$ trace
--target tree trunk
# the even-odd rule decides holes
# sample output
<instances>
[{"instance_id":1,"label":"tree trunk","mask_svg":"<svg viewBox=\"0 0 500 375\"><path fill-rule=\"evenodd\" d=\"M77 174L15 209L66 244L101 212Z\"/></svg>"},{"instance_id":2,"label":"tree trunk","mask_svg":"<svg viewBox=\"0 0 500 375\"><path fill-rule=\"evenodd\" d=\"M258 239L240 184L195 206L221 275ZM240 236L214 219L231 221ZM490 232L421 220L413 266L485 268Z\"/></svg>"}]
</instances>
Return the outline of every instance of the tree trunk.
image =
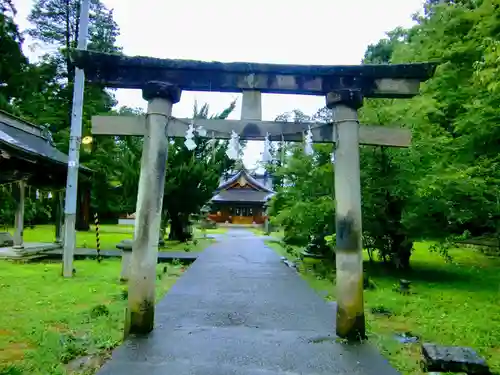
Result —
<instances>
[{"instance_id":1,"label":"tree trunk","mask_svg":"<svg viewBox=\"0 0 500 375\"><path fill-rule=\"evenodd\" d=\"M394 242L394 247L392 250L393 258L393 262L396 268L402 270L406 271L411 269L410 264L410 260L413 246L413 242L405 238Z\"/></svg>"},{"instance_id":2,"label":"tree trunk","mask_svg":"<svg viewBox=\"0 0 500 375\"><path fill-rule=\"evenodd\" d=\"M188 229L189 223L183 215L170 215L170 227L169 240L176 241L185 242L191 238L191 234Z\"/></svg>"},{"instance_id":3,"label":"tree trunk","mask_svg":"<svg viewBox=\"0 0 500 375\"><path fill-rule=\"evenodd\" d=\"M163 211L161 217L161 221L159 237L159 246L164 246L165 244L165 236L167 231L168 223L168 213L165 211Z\"/></svg>"},{"instance_id":4,"label":"tree trunk","mask_svg":"<svg viewBox=\"0 0 500 375\"><path fill-rule=\"evenodd\" d=\"M75 227L77 231L90 231L90 201L91 197L90 194L90 190L86 187L80 186L78 190L77 197L77 215L76 220Z\"/></svg>"}]
</instances>

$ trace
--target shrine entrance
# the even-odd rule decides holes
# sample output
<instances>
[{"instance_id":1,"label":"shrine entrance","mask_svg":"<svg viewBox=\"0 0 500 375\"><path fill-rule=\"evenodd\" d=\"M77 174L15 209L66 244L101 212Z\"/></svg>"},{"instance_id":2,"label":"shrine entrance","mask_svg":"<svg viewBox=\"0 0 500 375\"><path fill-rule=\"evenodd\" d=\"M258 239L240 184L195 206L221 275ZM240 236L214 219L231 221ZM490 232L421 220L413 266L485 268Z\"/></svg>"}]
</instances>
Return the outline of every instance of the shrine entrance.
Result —
<instances>
[{"instance_id":1,"label":"shrine entrance","mask_svg":"<svg viewBox=\"0 0 500 375\"><path fill-rule=\"evenodd\" d=\"M232 216L232 223L235 224L251 224L254 222L253 211L251 207L235 207L234 209L234 213Z\"/></svg>"},{"instance_id":2,"label":"shrine entrance","mask_svg":"<svg viewBox=\"0 0 500 375\"><path fill-rule=\"evenodd\" d=\"M336 257L337 335L343 338L356 339L365 338L365 327L363 297L363 273L359 144L398 147L410 146L411 133L408 129L374 126L359 126L357 112L365 98L409 98L419 94L419 83L431 77L436 65L428 63L393 65L326 66L309 66L270 64L209 62L132 57L77 50L71 56L77 68L84 69L87 80L112 88L141 89L148 106L147 115L134 117L112 116L93 118L93 134L144 136L144 140L137 205L137 215L131 263L127 318L125 333L147 333L153 329L157 251L168 144L168 137L184 137L191 119L177 119L172 116L172 106L180 100L181 90L202 91L235 92L243 94L241 120L196 120L193 128L203 127L209 137L234 141L239 139L302 142L306 129L313 142L335 143ZM331 123L307 124L261 121L261 93L321 95L325 97L326 105L334 112Z\"/></svg>"}]
</instances>

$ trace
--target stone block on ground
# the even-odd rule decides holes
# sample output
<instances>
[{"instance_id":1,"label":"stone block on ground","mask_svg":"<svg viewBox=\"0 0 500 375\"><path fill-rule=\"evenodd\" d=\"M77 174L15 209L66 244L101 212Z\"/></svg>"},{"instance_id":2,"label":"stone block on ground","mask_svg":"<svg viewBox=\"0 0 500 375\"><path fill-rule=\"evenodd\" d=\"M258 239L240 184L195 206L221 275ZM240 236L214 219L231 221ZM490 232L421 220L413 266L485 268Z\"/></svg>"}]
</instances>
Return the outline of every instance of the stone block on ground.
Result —
<instances>
[{"instance_id":1,"label":"stone block on ground","mask_svg":"<svg viewBox=\"0 0 500 375\"><path fill-rule=\"evenodd\" d=\"M116 249L117 248L124 251L132 251L133 240L129 239L124 239L126 240L122 240L119 244L116 245Z\"/></svg>"},{"instance_id":2,"label":"stone block on ground","mask_svg":"<svg viewBox=\"0 0 500 375\"><path fill-rule=\"evenodd\" d=\"M0 232L0 247L4 247L13 246L14 243L12 235L8 232Z\"/></svg>"},{"instance_id":3,"label":"stone block on ground","mask_svg":"<svg viewBox=\"0 0 500 375\"><path fill-rule=\"evenodd\" d=\"M119 242L116 246L116 248L121 250L124 251L132 251L133 241L132 239L125 239ZM158 245L160 247L166 246L165 245L165 241L162 239L160 239Z\"/></svg>"},{"instance_id":4,"label":"stone block on ground","mask_svg":"<svg viewBox=\"0 0 500 375\"><path fill-rule=\"evenodd\" d=\"M466 373L472 375L485 375L490 374L489 368L485 360L478 355L472 348L464 347L450 347L427 343L422 344L423 365L424 371L445 372L456 372Z\"/></svg>"}]
</instances>

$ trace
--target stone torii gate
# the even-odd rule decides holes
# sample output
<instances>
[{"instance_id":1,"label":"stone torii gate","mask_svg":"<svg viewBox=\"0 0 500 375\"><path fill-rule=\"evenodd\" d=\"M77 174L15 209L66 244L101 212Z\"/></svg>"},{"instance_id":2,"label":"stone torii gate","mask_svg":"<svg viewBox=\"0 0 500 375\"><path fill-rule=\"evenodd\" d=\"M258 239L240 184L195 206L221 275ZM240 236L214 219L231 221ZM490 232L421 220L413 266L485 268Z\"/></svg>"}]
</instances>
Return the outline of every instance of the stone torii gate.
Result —
<instances>
[{"instance_id":1,"label":"stone torii gate","mask_svg":"<svg viewBox=\"0 0 500 375\"><path fill-rule=\"evenodd\" d=\"M358 125L357 110L362 106L363 98L409 98L419 94L419 84L433 75L436 65L429 63L391 65L311 66L245 63L229 63L132 57L77 50L72 55L75 65L85 71L86 79L113 88L142 89L144 99L148 101L147 115L134 117L98 116L93 119L93 133L112 135L143 135L144 139L137 204L137 213L129 285L129 296L125 334L150 332L154 325L155 273L168 141L167 137L184 137L186 130L186 120L177 120L171 116L172 106L180 100L181 90L243 93L242 120L196 120L196 124L205 127L208 137L228 139L233 129L242 139L264 140L267 132L270 140L303 141L303 131L311 124L286 123L261 121L261 93L324 95L328 107L333 110L332 124L312 124L313 142L336 142L335 177L336 227L337 316L336 331L341 338L356 339L366 337L363 300L363 275L359 144L408 147L411 139L410 131L405 129Z\"/></svg>"}]
</instances>

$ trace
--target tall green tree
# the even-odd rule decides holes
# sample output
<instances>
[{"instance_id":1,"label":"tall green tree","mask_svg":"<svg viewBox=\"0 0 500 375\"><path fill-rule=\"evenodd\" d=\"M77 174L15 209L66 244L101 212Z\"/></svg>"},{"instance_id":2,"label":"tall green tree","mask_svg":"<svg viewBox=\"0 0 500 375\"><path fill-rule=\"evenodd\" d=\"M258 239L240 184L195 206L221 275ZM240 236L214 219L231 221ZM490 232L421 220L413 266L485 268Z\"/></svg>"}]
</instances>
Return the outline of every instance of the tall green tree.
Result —
<instances>
[{"instance_id":1,"label":"tall green tree","mask_svg":"<svg viewBox=\"0 0 500 375\"><path fill-rule=\"evenodd\" d=\"M12 111L11 100L26 95L25 87L27 82L26 75L28 68L28 61L22 50L22 45L23 39L14 18L16 14L16 10L11 0L0 0L0 109Z\"/></svg>"},{"instance_id":2,"label":"tall green tree","mask_svg":"<svg viewBox=\"0 0 500 375\"><path fill-rule=\"evenodd\" d=\"M389 191L392 196L403 198L402 214L398 224L410 239L429 238L440 240L466 235L499 235L498 164L498 150L499 139L497 108L498 98L495 79L498 39L500 4L498 0L483 1L430 2L426 6L426 14L417 19L418 24L406 32L407 36L394 44L390 62L396 63L405 62L438 61L439 65L434 77L424 85L420 96L408 101L368 101L363 109L364 120L386 124L399 123L411 127L413 131L412 147L405 151L390 151L391 169L397 172L397 180ZM388 216L379 216L381 222Z\"/></svg>"},{"instance_id":3,"label":"tall green tree","mask_svg":"<svg viewBox=\"0 0 500 375\"><path fill-rule=\"evenodd\" d=\"M135 212L143 141L143 137L131 136L100 136L94 138L92 146L92 158L87 164L90 169L101 171L93 177L92 209L103 219L115 219L118 215L126 213L130 214ZM109 115L130 116L145 115L142 109L122 107L117 110L113 110Z\"/></svg>"},{"instance_id":4,"label":"tall green tree","mask_svg":"<svg viewBox=\"0 0 500 375\"><path fill-rule=\"evenodd\" d=\"M35 100L20 103L19 107L26 115L38 123L49 124L54 136L57 147L63 151L68 152L73 93L74 67L70 58L70 51L76 47L79 36L80 6L80 0L36 0L28 19L34 26L28 30L29 35L52 51L46 54L39 65L39 69L45 72L52 73L53 77L47 77L45 87L35 96ZM107 9L100 0L90 0L88 48L103 52L119 52L120 48L116 44L116 39L119 33L118 27L113 18L113 11ZM108 138L96 141L93 153L81 153L81 164L91 164L96 175L92 191L93 200L104 200L101 192L103 185L96 182L106 175L109 165L113 164L113 154L108 151L114 148L112 141ZM86 83L84 96L83 119L83 134L90 134L90 122L92 115L110 112L116 103L112 92L99 85ZM78 215L77 229L88 229L89 225Z\"/></svg>"},{"instance_id":5,"label":"tall green tree","mask_svg":"<svg viewBox=\"0 0 500 375\"><path fill-rule=\"evenodd\" d=\"M80 6L81 0L36 0L28 19L34 27L28 30L29 35L48 46L57 48L59 53L51 56L54 61L60 67L62 75L72 82L74 75L74 68L70 59L70 51L77 46L79 36ZM116 44L116 40L119 33L119 28L113 18L113 11L106 8L101 0L90 0L88 44L88 49L104 52L120 52Z\"/></svg>"},{"instance_id":6,"label":"tall green tree","mask_svg":"<svg viewBox=\"0 0 500 375\"><path fill-rule=\"evenodd\" d=\"M191 151L184 146L184 139L178 139L172 140L169 150L165 183L163 205L164 216L170 223L170 230L169 239L185 241L191 237L189 230L190 215L199 213L202 207L208 203L219 183L221 176L233 166L234 162L226 157L227 142L197 136L195 140L197 144L197 148ZM208 118L209 108L207 104L199 108L195 105L193 119ZM211 117L225 120L234 109L236 102L232 102L229 107L219 114Z\"/></svg>"},{"instance_id":7,"label":"tall green tree","mask_svg":"<svg viewBox=\"0 0 500 375\"><path fill-rule=\"evenodd\" d=\"M38 105L24 105L22 109L27 115L36 118L38 123L45 123L50 124L56 143L63 150L67 152L72 104L74 69L70 59L70 50L76 48L79 35L80 0L36 0L28 19L34 27L28 30L29 35L52 51L44 56L40 65L44 70L54 73L53 82L47 95L40 98ZM116 43L116 39L119 34L119 29L113 18L113 11L106 8L100 0L90 0L90 9L88 43L88 48L102 52L121 52ZM110 91L99 85L87 83L84 96L84 131L90 129L90 119L93 114L109 112L116 103L114 97ZM39 109L45 107L43 111Z\"/></svg>"},{"instance_id":8,"label":"tall green tree","mask_svg":"<svg viewBox=\"0 0 500 375\"><path fill-rule=\"evenodd\" d=\"M18 115L24 115L16 105L20 102L30 100L41 82L43 82L43 74L30 64L22 50L23 37L15 20L16 10L11 0L0 0L0 109ZM50 213L50 201L35 198L35 190L30 195L27 191L25 215L26 222L38 221L46 222ZM11 184L0 186L0 224L7 226L12 226L16 206L13 194L15 190Z\"/></svg>"},{"instance_id":9,"label":"tall green tree","mask_svg":"<svg viewBox=\"0 0 500 375\"><path fill-rule=\"evenodd\" d=\"M410 100L366 100L359 114L362 122L387 126L394 124L411 128L413 133L412 146L407 150L361 147L361 165L364 244L370 250L376 251L381 258L401 268L409 268L413 242L423 238L441 241L464 235L499 235L499 213L500 201L498 192L499 170L498 144L500 144L497 109L500 101L497 79L498 73L500 0L484 0L480 1L427 1L424 15L416 18L418 24L407 30L399 28L388 33L388 37L367 48L364 63L397 63L431 61L440 62L435 76L423 85L421 95ZM310 170L313 166L301 153L286 161L290 165L295 165L295 170L284 170L287 179L293 180L293 185L279 192L274 199L274 214L285 227L300 232L309 225L303 219L316 203L308 190L309 182L313 181L315 186L331 178L327 175L314 180ZM309 178L308 184L293 179L302 168L304 178ZM306 207L299 208L303 199L308 200Z\"/></svg>"},{"instance_id":10,"label":"tall green tree","mask_svg":"<svg viewBox=\"0 0 500 375\"><path fill-rule=\"evenodd\" d=\"M280 183L275 186L277 192L271 201L269 210L273 223L280 226L284 229L284 240L291 244L306 245L311 236L334 232L334 211L333 168L331 161L332 145L314 145L315 155L311 157L304 154L303 146L299 144L290 144L286 146L286 155L277 168L273 172L275 179ZM325 122L330 121L330 111L322 109L315 114L311 116L297 110L278 116L277 121L310 122ZM282 158L277 154L274 158Z\"/></svg>"}]
</instances>

